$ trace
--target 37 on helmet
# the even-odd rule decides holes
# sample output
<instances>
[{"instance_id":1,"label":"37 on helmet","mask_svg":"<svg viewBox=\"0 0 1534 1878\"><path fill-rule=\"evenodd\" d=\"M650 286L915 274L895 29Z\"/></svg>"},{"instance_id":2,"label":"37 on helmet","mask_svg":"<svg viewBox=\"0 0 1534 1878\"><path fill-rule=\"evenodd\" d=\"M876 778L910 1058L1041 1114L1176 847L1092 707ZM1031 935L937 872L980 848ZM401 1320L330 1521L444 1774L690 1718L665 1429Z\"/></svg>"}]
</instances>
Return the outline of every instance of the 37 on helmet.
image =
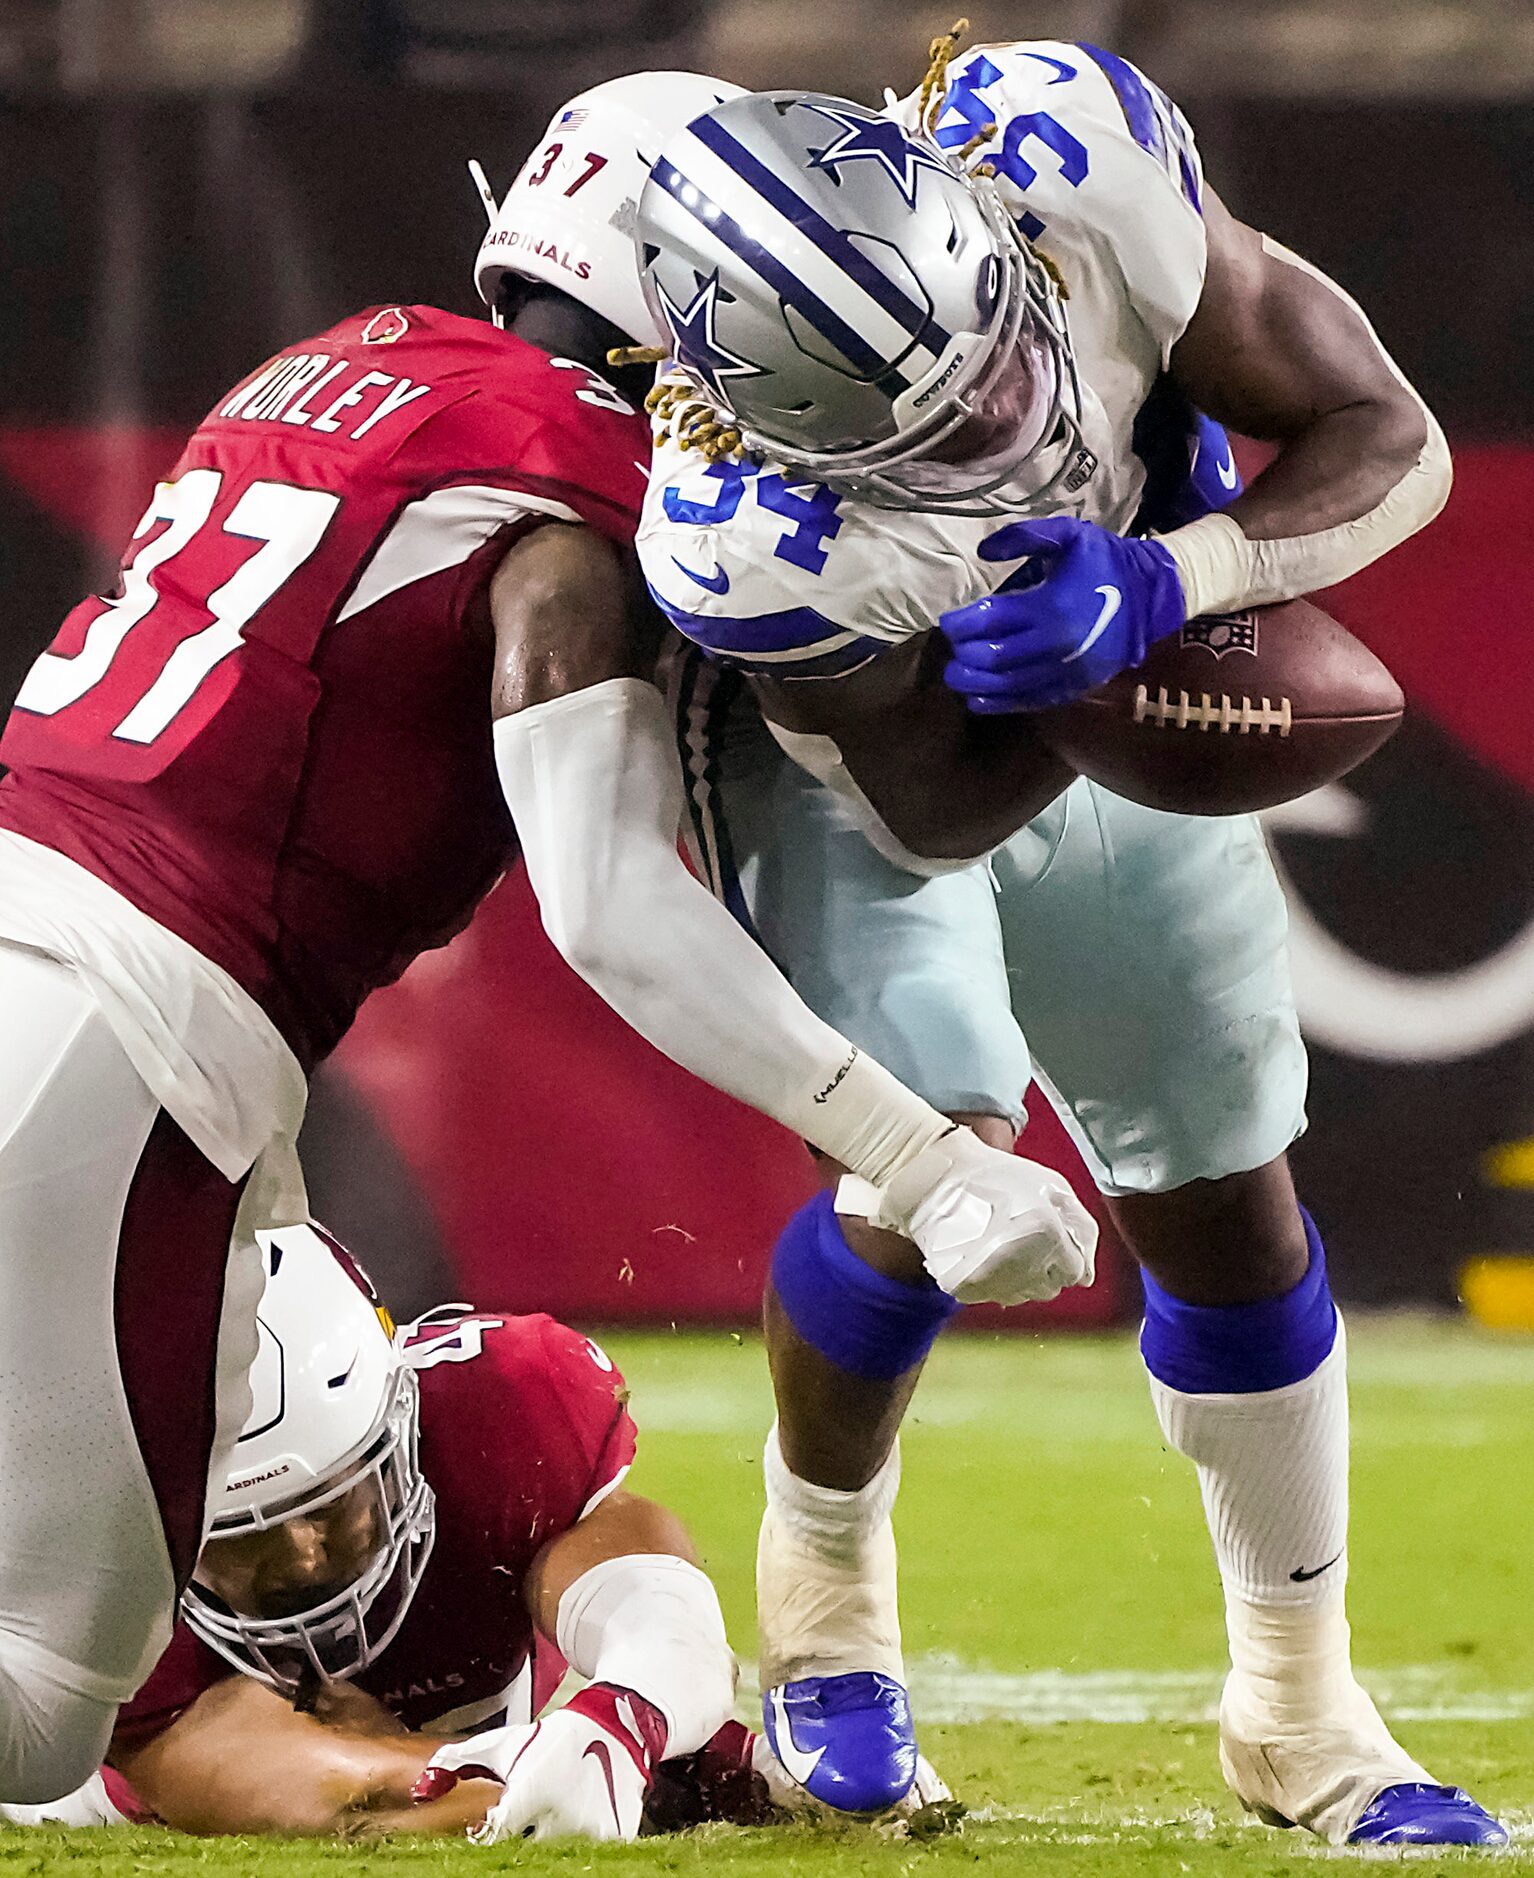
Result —
<instances>
[{"instance_id":1,"label":"37 on helmet","mask_svg":"<svg viewBox=\"0 0 1534 1878\"><path fill-rule=\"evenodd\" d=\"M989 178L889 116L825 94L776 92L748 95L708 109L666 142L640 198L636 229L645 298L684 372L739 429L747 449L877 505L986 514L1026 506L1034 514L1062 504L1094 466L1079 434L1080 399L1061 296L1048 269L1018 231Z\"/></svg>"},{"instance_id":2,"label":"37 on helmet","mask_svg":"<svg viewBox=\"0 0 1534 1878\"><path fill-rule=\"evenodd\" d=\"M498 319L504 317L510 297L503 289L521 279L551 284L591 309L639 344L662 343L640 289L632 232L638 199L656 157L668 138L700 112L744 92L737 86L689 72L664 71L631 75L604 82L576 96L558 110L494 214L475 264L476 287Z\"/></svg>"},{"instance_id":3,"label":"37 on helmet","mask_svg":"<svg viewBox=\"0 0 1534 1878\"><path fill-rule=\"evenodd\" d=\"M323 1229L310 1224L261 1235L268 1273L258 1316L258 1352L251 1376L253 1405L213 1508L212 1527L181 1605L189 1627L237 1668L290 1695L312 1680L345 1680L369 1664L395 1636L417 1588L435 1538L435 1500L418 1467L418 1379L396 1347L391 1321L361 1269Z\"/></svg>"}]
</instances>

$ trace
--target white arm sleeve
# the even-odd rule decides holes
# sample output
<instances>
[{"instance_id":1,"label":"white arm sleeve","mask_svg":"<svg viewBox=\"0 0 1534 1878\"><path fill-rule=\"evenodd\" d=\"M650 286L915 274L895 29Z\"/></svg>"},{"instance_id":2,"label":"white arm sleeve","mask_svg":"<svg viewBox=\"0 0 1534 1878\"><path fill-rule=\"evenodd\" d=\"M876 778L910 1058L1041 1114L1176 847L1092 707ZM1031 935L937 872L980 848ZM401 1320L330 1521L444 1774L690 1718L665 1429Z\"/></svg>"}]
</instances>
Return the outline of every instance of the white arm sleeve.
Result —
<instances>
[{"instance_id":1,"label":"white arm sleeve","mask_svg":"<svg viewBox=\"0 0 1534 1878\"><path fill-rule=\"evenodd\" d=\"M580 1676L632 1690L659 1709L667 1722L666 1757L689 1754L704 1746L733 1712L737 1669L714 1588L704 1573L683 1559L670 1554L631 1554L603 1560L571 1583L559 1601L556 1625L557 1646Z\"/></svg>"},{"instance_id":2,"label":"white arm sleeve","mask_svg":"<svg viewBox=\"0 0 1534 1878\"><path fill-rule=\"evenodd\" d=\"M1212 514L1158 538L1177 564L1190 618L1279 602L1335 584L1360 571L1426 525L1445 505L1452 481L1452 463L1442 429L1380 344L1362 310L1336 283L1282 245L1264 235L1265 253L1312 276L1351 307L1399 381L1420 405L1427 435L1415 463L1372 509L1360 517L1310 535L1268 540L1249 539L1231 515Z\"/></svg>"},{"instance_id":3,"label":"white arm sleeve","mask_svg":"<svg viewBox=\"0 0 1534 1878\"><path fill-rule=\"evenodd\" d=\"M850 1169L881 1186L952 1124L810 1011L764 953L685 867L676 845L684 806L680 769L663 700L654 687L636 678L614 679L499 719L493 729L497 766L547 932L567 962L646 1039L686 1069L780 1122Z\"/></svg>"}]
</instances>

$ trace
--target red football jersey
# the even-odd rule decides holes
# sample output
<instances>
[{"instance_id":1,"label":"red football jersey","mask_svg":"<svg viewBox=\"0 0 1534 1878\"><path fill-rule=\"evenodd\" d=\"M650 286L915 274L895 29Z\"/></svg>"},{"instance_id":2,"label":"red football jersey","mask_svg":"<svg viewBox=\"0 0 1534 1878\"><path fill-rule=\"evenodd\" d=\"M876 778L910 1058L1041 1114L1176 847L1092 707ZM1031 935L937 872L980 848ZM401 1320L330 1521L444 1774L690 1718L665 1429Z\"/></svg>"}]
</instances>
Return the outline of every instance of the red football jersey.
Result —
<instances>
[{"instance_id":1,"label":"red football jersey","mask_svg":"<svg viewBox=\"0 0 1534 1878\"><path fill-rule=\"evenodd\" d=\"M533 1557L548 1540L569 1528L633 1461L636 1437L622 1376L597 1346L546 1316L499 1317L454 1311L435 1315L407 1332L411 1361L420 1374L420 1462L437 1498L436 1544L401 1628L380 1657L355 1679L412 1730L470 1710L462 1724L484 1726L529 1658L534 1633L521 1590ZM178 1621L172 1641L143 1689L120 1711L115 1741L136 1748L164 1730L206 1688L236 1672Z\"/></svg>"},{"instance_id":2,"label":"red football jersey","mask_svg":"<svg viewBox=\"0 0 1534 1878\"><path fill-rule=\"evenodd\" d=\"M169 480L159 486L125 556L119 593L78 605L24 682L1 743L0 824L75 859L226 970L264 1007L307 1067L334 1046L366 994L457 930L512 857L514 834L494 770L489 707L493 645L487 598L490 575L516 534L553 515L628 541L638 520L649 446L646 422L605 381L480 322L416 305L365 312L275 357L220 402L194 433Z\"/></svg>"}]
</instances>

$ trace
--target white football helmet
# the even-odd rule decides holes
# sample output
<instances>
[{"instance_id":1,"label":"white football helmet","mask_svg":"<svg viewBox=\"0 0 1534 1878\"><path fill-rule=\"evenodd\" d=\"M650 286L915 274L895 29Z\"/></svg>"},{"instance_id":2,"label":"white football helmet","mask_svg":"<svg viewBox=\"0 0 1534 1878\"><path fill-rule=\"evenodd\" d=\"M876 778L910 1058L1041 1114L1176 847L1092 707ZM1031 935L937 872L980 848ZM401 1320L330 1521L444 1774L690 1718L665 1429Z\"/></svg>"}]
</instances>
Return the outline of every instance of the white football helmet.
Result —
<instances>
[{"instance_id":1,"label":"white football helmet","mask_svg":"<svg viewBox=\"0 0 1534 1878\"><path fill-rule=\"evenodd\" d=\"M738 86L688 72L652 72L619 77L585 91L558 110L493 217L476 261L476 287L487 305L497 310L501 283L508 274L553 285L585 305L640 344L664 344L666 336L648 311L640 284L633 235L639 196L662 146L695 116L744 93Z\"/></svg>"},{"instance_id":2,"label":"white football helmet","mask_svg":"<svg viewBox=\"0 0 1534 1878\"><path fill-rule=\"evenodd\" d=\"M258 1316L258 1352L250 1378L254 1402L214 1509L208 1541L197 1570L213 1582L224 1582L212 1562L222 1541L242 1540L294 1521L290 1533L323 1528L324 1516L345 1501L347 1516L366 1537L343 1585L328 1577L308 1603L301 1585L286 1592L279 1615L234 1608L195 1576L181 1604L189 1627L237 1668L289 1694L309 1679L342 1680L359 1672L393 1640L417 1588L435 1538L435 1499L418 1466L418 1378L396 1347L393 1323L361 1269L323 1229L311 1224L260 1235L268 1276Z\"/></svg>"}]
</instances>

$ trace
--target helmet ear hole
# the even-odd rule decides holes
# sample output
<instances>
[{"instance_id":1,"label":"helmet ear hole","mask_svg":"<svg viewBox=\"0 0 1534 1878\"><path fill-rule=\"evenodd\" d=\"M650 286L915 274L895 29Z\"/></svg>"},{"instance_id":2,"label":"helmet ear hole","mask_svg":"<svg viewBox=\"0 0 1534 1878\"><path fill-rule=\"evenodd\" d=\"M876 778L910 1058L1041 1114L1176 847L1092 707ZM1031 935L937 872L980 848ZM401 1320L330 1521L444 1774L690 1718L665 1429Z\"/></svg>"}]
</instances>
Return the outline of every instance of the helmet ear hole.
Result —
<instances>
[{"instance_id":1,"label":"helmet ear hole","mask_svg":"<svg viewBox=\"0 0 1534 1878\"><path fill-rule=\"evenodd\" d=\"M994 254L988 254L982 260L977 274L976 295L976 305L982 331L988 326L996 310L999 301L1003 272L1000 258Z\"/></svg>"}]
</instances>

